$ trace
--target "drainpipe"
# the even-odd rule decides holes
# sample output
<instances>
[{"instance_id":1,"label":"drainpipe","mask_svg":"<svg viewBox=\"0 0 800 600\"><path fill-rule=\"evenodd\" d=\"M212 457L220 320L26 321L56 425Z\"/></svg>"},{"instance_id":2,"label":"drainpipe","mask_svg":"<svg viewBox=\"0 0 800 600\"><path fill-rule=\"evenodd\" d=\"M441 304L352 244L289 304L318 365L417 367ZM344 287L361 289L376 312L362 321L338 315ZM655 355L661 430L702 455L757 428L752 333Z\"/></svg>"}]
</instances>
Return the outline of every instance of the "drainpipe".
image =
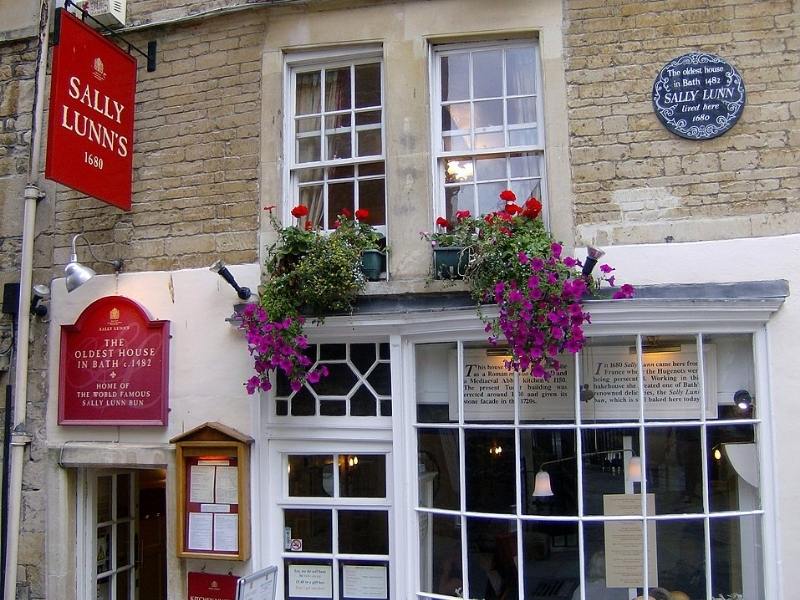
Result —
<instances>
[{"instance_id":1,"label":"drainpipe","mask_svg":"<svg viewBox=\"0 0 800 600\"><path fill-rule=\"evenodd\" d=\"M11 442L9 494L6 502L8 506L8 538L6 552L4 599L13 600L16 596L22 489L23 460L25 448L32 440L26 428L31 293L33 273L33 254L37 203L43 196L37 185L40 167L41 141L49 40L49 0L41 0L40 10L39 41L36 72L28 179L24 194L24 211L22 237L19 307L16 338L17 344L14 385L14 413Z\"/></svg>"}]
</instances>

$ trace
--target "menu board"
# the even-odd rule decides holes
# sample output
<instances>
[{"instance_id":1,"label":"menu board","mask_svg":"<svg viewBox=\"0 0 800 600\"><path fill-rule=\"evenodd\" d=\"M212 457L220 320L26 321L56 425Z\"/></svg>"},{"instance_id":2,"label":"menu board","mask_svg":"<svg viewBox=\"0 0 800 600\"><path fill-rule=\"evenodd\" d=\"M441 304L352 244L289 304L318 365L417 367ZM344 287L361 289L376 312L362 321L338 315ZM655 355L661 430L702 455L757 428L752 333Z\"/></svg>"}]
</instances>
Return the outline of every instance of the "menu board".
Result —
<instances>
[{"instance_id":1,"label":"menu board","mask_svg":"<svg viewBox=\"0 0 800 600\"><path fill-rule=\"evenodd\" d=\"M239 494L237 461L235 457L210 458L190 457L186 461L186 502L185 511L186 517L185 542L187 551L209 552L236 555L239 551Z\"/></svg>"}]
</instances>

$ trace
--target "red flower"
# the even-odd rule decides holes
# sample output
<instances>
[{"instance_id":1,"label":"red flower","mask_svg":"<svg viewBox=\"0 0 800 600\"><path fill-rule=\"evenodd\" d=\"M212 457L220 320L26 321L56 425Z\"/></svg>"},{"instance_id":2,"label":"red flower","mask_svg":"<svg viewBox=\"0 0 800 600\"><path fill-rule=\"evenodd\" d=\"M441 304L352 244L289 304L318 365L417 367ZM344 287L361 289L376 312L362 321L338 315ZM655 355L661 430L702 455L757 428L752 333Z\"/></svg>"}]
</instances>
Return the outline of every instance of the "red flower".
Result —
<instances>
[{"instance_id":1,"label":"red flower","mask_svg":"<svg viewBox=\"0 0 800 600\"><path fill-rule=\"evenodd\" d=\"M499 196L501 200L508 202L512 202L517 200L517 198L513 191L506 189L501 192Z\"/></svg>"},{"instance_id":2,"label":"red flower","mask_svg":"<svg viewBox=\"0 0 800 600\"><path fill-rule=\"evenodd\" d=\"M512 236L512 232L508 227L502 226L499 231L507 236L511 237Z\"/></svg>"},{"instance_id":3,"label":"red flower","mask_svg":"<svg viewBox=\"0 0 800 600\"><path fill-rule=\"evenodd\" d=\"M456 219L460 221L461 220L468 218L472 215L471 214L469 210L460 210L456 212Z\"/></svg>"},{"instance_id":4,"label":"red flower","mask_svg":"<svg viewBox=\"0 0 800 600\"><path fill-rule=\"evenodd\" d=\"M522 210L518 205L513 202L509 202L506 204L505 211L506 213L513 215L518 213Z\"/></svg>"},{"instance_id":5,"label":"red flower","mask_svg":"<svg viewBox=\"0 0 800 600\"><path fill-rule=\"evenodd\" d=\"M309 208L303 205L298 205L291 210L291 214L296 218L300 218L309 214Z\"/></svg>"},{"instance_id":6,"label":"red flower","mask_svg":"<svg viewBox=\"0 0 800 600\"><path fill-rule=\"evenodd\" d=\"M436 225L444 228L449 229L451 228L451 224L446 218L439 216L436 221Z\"/></svg>"},{"instance_id":7,"label":"red flower","mask_svg":"<svg viewBox=\"0 0 800 600\"><path fill-rule=\"evenodd\" d=\"M365 221L368 219L369 215L369 211L366 209L359 209L355 211L355 216L357 220L361 221Z\"/></svg>"},{"instance_id":8,"label":"red flower","mask_svg":"<svg viewBox=\"0 0 800 600\"><path fill-rule=\"evenodd\" d=\"M504 211L501 211L494 213L495 216L505 221L511 221L513 217L510 213Z\"/></svg>"},{"instance_id":9,"label":"red flower","mask_svg":"<svg viewBox=\"0 0 800 600\"><path fill-rule=\"evenodd\" d=\"M311 221L306 221L304 227L306 231L311 231L313 227Z\"/></svg>"},{"instance_id":10,"label":"red flower","mask_svg":"<svg viewBox=\"0 0 800 600\"><path fill-rule=\"evenodd\" d=\"M352 218L353 214L351 210L346 207L342 209L340 213L342 217L348 218Z\"/></svg>"},{"instance_id":11,"label":"red flower","mask_svg":"<svg viewBox=\"0 0 800 600\"><path fill-rule=\"evenodd\" d=\"M535 197L530 197L525 203L525 207L523 211L524 216L533 219L537 217L541 213L542 205Z\"/></svg>"},{"instance_id":12,"label":"red flower","mask_svg":"<svg viewBox=\"0 0 800 600\"><path fill-rule=\"evenodd\" d=\"M492 224L493 220L494 222L495 214L493 213L489 213L484 216L484 221L488 224Z\"/></svg>"}]
</instances>

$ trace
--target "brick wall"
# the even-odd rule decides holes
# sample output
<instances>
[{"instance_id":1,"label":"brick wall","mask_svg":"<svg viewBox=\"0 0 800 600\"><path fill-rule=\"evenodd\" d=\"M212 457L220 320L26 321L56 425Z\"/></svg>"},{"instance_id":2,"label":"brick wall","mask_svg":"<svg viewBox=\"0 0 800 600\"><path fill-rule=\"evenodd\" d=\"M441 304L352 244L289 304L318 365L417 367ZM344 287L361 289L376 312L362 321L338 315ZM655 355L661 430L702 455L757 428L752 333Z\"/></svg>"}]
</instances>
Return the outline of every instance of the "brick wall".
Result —
<instances>
[{"instance_id":1,"label":"brick wall","mask_svg":"<svg viewBox=\"0 0 800 600\"><path fill-rule=\"evenodd\" d=\"M143 47L150 38L159 41L157 72L147 74L140 60L135 123L133 197L132 212L126 213L60 187L55 213L55 263L63 265L68 260L70 239L75 233L85 232L92 243L99 244L99 257L122 257L127 271L166 270L210 265L217 257L234 264L257 261L258 197L258 169L260 146L260 49L265 29L256 13L249 12L178 26L148 29L137 36Z\"/></svg>"},{"instance_id":2,"label":"brick wall","mask_svg":"<svg viewBox=\"0 0 800 600\"><path fill-rule=\"evenodd\" d=\"M800 38L800 2L710 0L567 0L565 31L573 185L578 242L604 244L704 240L800 232ZM711 52L729 61L743 77L748 98L742 117L732 130L715 140L691 141L675 137L660 124L653 110L651 89L657 73L669 60L691 51Z\"/></svg>"}]
</instances>

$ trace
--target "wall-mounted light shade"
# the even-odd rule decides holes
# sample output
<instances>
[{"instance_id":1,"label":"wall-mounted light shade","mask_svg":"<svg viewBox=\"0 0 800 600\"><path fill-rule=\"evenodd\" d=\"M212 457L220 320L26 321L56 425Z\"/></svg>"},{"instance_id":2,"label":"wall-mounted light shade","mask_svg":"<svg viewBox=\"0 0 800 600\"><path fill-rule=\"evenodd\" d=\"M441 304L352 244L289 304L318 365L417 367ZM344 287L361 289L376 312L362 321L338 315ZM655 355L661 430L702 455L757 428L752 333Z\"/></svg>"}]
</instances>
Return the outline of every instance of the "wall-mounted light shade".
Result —
<instances>
[{"instance_id":1,"label":"wall-mounted light shade","mask_svg":"<svg viewBox=\"0 0 800 600\"><path fill-rule=\"evenodd\" d=\"M68 292L71 292L96 275L96 271L77 262L77 258L74 254L65 269L66 281L66 287Z\"/></svg>"},{"instance_id":2,"label":"wall-mounted light shade","mask_svg":"<svg viewBox=\"0 0 800 600\"><path fill-rule=\"evenodd\" d=\"M587 256L583 263L582 274L585 277L590 276L598 261L605 253L604 251L598 248L591 247L587 247Z\"/></svg>"},{"instance_id":3,"label":"wall-mounted light shade","mask_svg":"<svg viewBox=\"0 0 800 600\"><path fill-rule=\"evenodd\" d=\"M534 489L532 495L534 497L550 497L554 495L551 485L550 475L546 472L541 470L536 473L534 483Z\"/></svg>"},{"instance_id":4,"label":"wall-mounted light shade","mask_svg":"<svg viewBox=\"0 0 800 600\"><path fill-rule=\"evenodd\" d=\"M627 477L630 482L637 483L642 483L642 467L641 458L638 456L632 456L629 460L627 468Z\"/></svg>"},{"instance_id":5,"label":"wall-mounted light shade","mask_svg":"<svg viewBox=\"0 0 800 600\"><path fill-rule=\"evenodd\" d=\"M243 300L248 300L252 294L250 289L248 287L240 286L238 284L233 276L227 268L224 262L221 259L214 262L209 268L212 272L216 273L230 285L236 291L239 298Z\"/></svg>"}]
</instances>

